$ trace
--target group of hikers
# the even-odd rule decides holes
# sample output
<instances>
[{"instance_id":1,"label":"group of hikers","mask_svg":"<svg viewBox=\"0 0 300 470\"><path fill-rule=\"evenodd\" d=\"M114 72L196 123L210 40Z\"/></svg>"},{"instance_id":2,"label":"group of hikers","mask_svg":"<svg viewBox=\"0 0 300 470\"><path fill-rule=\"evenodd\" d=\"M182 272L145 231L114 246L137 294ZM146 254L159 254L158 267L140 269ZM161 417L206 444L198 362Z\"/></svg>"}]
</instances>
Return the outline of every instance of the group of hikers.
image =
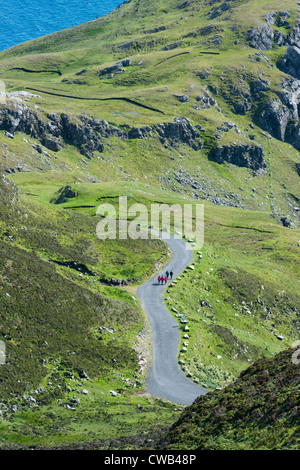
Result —
<instances>
[{"instance_id":1,"label":"group of hikers","mask_svg":"<svg viewBox=\"0 0 300 470\"><path fill-rule=\"evenodd\" d=\"M167 283L167 282L169 278L169 275L171 280L173 276L173 272L171 271L166 271L165 276L161 275L158 276L158 283L161 284Z\"/></svg>"}]
</instances>

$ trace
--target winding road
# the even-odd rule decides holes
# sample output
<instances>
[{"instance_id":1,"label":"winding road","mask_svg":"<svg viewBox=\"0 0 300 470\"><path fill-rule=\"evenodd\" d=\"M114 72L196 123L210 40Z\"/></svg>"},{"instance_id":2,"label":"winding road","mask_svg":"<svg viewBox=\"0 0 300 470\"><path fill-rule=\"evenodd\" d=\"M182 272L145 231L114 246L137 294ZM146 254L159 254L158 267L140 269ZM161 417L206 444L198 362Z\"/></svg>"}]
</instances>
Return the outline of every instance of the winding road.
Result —
<instances>
[{"instance_id":1,"label":"winding road","mask_svg":"<svg viewBox=\"0 0 300 470\"><path fill-rule=\"evenodd\" d=\"M149 393L156 397L163 398L182 405L191 405L198 396L206 394L209 391L201 387L187 378L178 366L178 354L180 343L180 334L179 325L170 314L164 303L163 297L166 286L158 284L157 275L138 287L137 294L148 319L152 333L152 362L146 382ZM179 275L193 260L193 253L184 240L172 237L168 237L162 237L169 246L173 254L172 258L164 268L163 272L167 271L173 271L173 278Z\"/></svg>"}]
</instances>

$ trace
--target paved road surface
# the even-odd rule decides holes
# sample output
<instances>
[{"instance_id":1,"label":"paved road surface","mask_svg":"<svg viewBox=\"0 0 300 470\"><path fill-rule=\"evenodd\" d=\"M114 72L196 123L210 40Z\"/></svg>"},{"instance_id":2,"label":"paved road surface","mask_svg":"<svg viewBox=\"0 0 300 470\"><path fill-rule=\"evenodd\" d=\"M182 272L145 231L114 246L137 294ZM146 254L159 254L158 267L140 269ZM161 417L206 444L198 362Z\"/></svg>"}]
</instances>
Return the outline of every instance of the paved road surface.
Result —
<instances>
[{"instance_id":1,"label":"paved road surface","mask_svg":"<svg viewBox=\"0 0 300 470\"><path fill-rule=\"evenodd\" d=\"M152 363L147 380L147 387L150 394L157 397L164 398L176 403L184 405L190 405L200 395L206 394L208 390L202 388L187 378L179 368L178 363L178 352L180 344L180 332L178 324L170 314L163 301L166 285L159 285L157 281L157 275L138 287L137 294L141 302L148 319L152 333L152 342L153 346L152 355ZM193 254L190 249L186 249L187 243L181 239L165 239L173 253L172 258L164 268L163 273L167 270L173 272L173 279L183 271L193 260Z\"/></svg>"}]
</instances>

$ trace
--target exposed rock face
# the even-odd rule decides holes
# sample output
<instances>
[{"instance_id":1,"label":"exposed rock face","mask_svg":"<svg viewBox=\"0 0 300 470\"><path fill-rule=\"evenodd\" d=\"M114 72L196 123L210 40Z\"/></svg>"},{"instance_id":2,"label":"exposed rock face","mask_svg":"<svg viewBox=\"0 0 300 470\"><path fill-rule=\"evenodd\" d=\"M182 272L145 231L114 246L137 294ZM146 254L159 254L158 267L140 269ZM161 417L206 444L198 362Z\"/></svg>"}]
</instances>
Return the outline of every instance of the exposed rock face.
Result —
<instances>
[{"instance_id":1,"label":"exposed rock face","mask_svg":"<svg viewBox=\"0 0 300 470\"><path fill-rule=\"evenodd\" d=\"M88 158L92 158L95 151L102 152L104 148L101 137L108 138L112 135L118 136L120 139L127 138L127 133L113 126L111 126L105 121L100 121L84 114L79 117L74 116L63 113L60 115L53 113L47 115L48 121L43 117L25 105L14 101L11 105L0 108L0 130L5 130L12 136L17 132L23 132L40 141L48 149L56 152L62 149L66 143L77 147L80 151L80 153Z\"/></svg>"},{"instance_id":2,"label":"exposed rock face","mask_svg":"<svg viewBox=\"0 0 300 470\"><path fill-rule=\"evenodd\" d=\"M223 3L209 12L210 16L209 18L212 19L214 19L222 15L222 13L226 12L226 11L230 10L231 7L229 3L235 0L225 0L224 3Z\"/></svg>"},{"instance_id":3,"label":"exposed rock face","mask_svg":"<svg viewBox=\"0 0 300 470\"><path fill-rule=\"evenodd\" d=\"M136 139L147 138L153 130L157 134L161 143L165 144L168 142L175 147L181 143L186 144L196 150L202 149L203 144L200 138L200 133L190 122L186 117L176 117L173 122L159 124L153 127L147 126L143 126L138 128L132 127L128 133L121 129L113 126L104 120L100 121L83 113L80 117L74 115L49 113L46 118L39 115L38 112L32 110L24 104L13 102L12 105L0 108L0 130L5 130L13 137L16 132L23 132L38 140L47 148L55 152L61 150L65 144L74 145L79 149L80 153L89 159L93 157L96 151L103 152L104 148L102 138L109 138L114 136L124 140L129 138Z\"/></svg>"},{"instance_id":4,"label":"exposed rock face","mask_svg":"<svg viewBox=\"0 0 300 470\"><path fill-rule=\"evenodd\" d=\"M50 202L56 204L60 204L67 201L65 200L67 199L76 197L78 194L78 192L73 191L71 187L72 186L67 185L67 186L60 188L60 189L51 200Z\"/></svg>"},{"instance_id":5,"label":"exposed rock face","mask_svg":"<svg viewBox=\"0 0 300 470\"><path fill-rule=\"evenodd\" d=\"M155 131L159 134L161 143L165 144L167 140L175 147L182 143L188 145L195 150L199 150L204 146L200 138L200 134L198 130L191 124L188 118L184 117L178 117L174 119L174 122L161 124L155 126Z\"/></svg>"},{"instance_id":6,"label":"exposed rock face","mask_svg":"<svg viewBox=\"0 0 300 470\"><path fill-rule=\"evenodd\" d=\"M127 67L131 65L132 61L131 59L124 59L112 65L107 67L100 72L100 76L102 76L108 74L124 72L125 71L124 67Z\"/></svg>"},{"instance_id":7,"label":"exposed rock face","mask_svg":"<svg viewBox=\"0 0 300 470\"><path fill-rule=\"evenodd\" d=\"M254 48L264 51L271 50L272 48L274 36L274 31L272 27L268 24L264 24L258 26L251 29L248 36L249 45Z\"/></svg>"},{"instance_id":8,"label":"exposed rock face","mask_svg":"<svg viewBox=\"0 0 300 470\"><path fill-rule=\"evenodd\" d=\"M209 158L214 161L221 164L225 162L241 167L245 167L257 172L266 169L266 163L264 157L264 153L262 147L258 145L253 145L247 144L243 145L241 144L239 145L225 145L216 147L210 151Z\"/></svg>"},{"instance_id":9,"label":"exposed rock face","mask_svg":"<svg viewBox=\"0 0 300 470\"><path fill-rule=\"evenodd\" d=\"M294 45L288 47L287 52L283 59L278 63L279 68L286 73L298 79L300 79L300 48Z\"/></svg>"},{"instance_id":10,"label":"exposed rock face","mask_svg":"<svg viewBox=\"0 0 300 470\"><path fill-rule=\"evenodd\" d=\"M163 47L162 50L164 50L164 51L176 49L178 46L179 48L182 43L182 41L178 41L178 42L173 43Z\"/></svg>"},{"instance_id":11,"label":"exposed rock face","mask_svg":"<svg viewBox=\"0 0 300 470\"><path fill-rule=\"evenodd\" d=\"M278 46L293 46L300 47L300 24L298 21L295 26L288 35L283 32L284 31L279 30L275 30L274 33L274 43Z\"/></svg>"},{"instance_id":12,"label":"exposed rock face","mask_svg":"<svg viewBox=\"0 0 300 470\"><path fill-rule=\"evenodd\" d=\"M232 110L234 114L243 115L247 114L247 112L251 109L252 105L252 102L250 93L248 94L241 95L241 101L234 103Z\"/></svg>"},{"instance_id":13,"label":"exposed rock face","mask_svg":"<svg viewBox=\"0 0 300 470\"><path fill-rule=\"evenodd\" d=\"M280 221L284 227L291 227L292 223L291 219L287 216L282 216L280 220Z\"/></svg>"},{"instance_id":14,"label":"exposed rock face","mask_svg":"<svg viewBox=\"0 0 300 470\"><path fill-rule=\"evenodd\" d=\"M288 21L291 15L289 10L285 10L283 11L275 12L267 14L265 20L267 24L262 24L252 28L249 32L248 37L249 45L254 48L261 50L272 50L273 45L282 46L293 46L300 47L300 23L298 20L292 30ZM284 33L282 30L274 28L271 26L284 27L290 30L289 34Z\"/></svg>"},{"instance_id":15,"label":"exposed rock face","mask_svg":"<svg viewBox=\"0 0 300 470\"><path fill-rule=\"evenodd\" d=\"M25 105L16 101L13 101L10 107L0 107L0 129L8 132L14 135L17 132L23 132L30 135L34 138L39 138L42 134L46 132L46 123L42 120L38 114Z\"/></svg>"},{"instance_id":16,"label":"exposed rock face","mask_svg":"<svg viewBox=\"0 0 300 470\"><path fill-rule=\"evenodd\" d=\"M294 45L298 47L300 47L300 22L298 21L295 26L292 30L288 38L288 42L290 45Z\"/></svg>"},{"instance_id":17,"label":"exposed rock face","mask_svg":"<svg viewBox=\"0 0 300 470\"><path fill-rule=\"evenodd\" d=\"M288 142L294 146L298 150L300 150L299 108L300 104L300 80L294 80L291 78L285 78L282 83L281 91L277 92L277 97L275 98L270 97L260 108L255 118L255 123L274 137L282 141Z\"/></svg>"},{"instance_id":18,"label":"exposed rock face","mask_svg":"<svg viewBox=\"0 0 300 470\"><path fill-rule=\"evenodd\" d=\"M127 133L124 131L120 129L109 124L107 121L103 120L99 121L99 120L87 115L88 114L84 114L80 116L80 119L84 126L88 126L92 128L94 132L95 131L97 132L104 138L108 138L112 136L115 136L120 138L121 139L127 139Z\"/></svg>"},{"instance_id":19,"label":"exposed rock face","mask_svg":"<svg viewBox=\"0 0 300 470\"><path fill-rule=\"evenodd\" d=\"M177 147L180 144L186 144L193 148L193 149L198 150L202 148L203 144L200 138L200 134L198 130L191 124L188 118L184 117L178 117L174 119L174 122L166 123L159 124L151 127L149 126L144 126L137 128L133 128L129 131L128 136L130 138L144 138L148 136L151 131L156 132L159 136L160 142L163 144L170 143L173 147Z\"/></svg>"},{"instance_id":20,"label":"exposed rock face","mask_svg":"<svg viewBox=\"0 0 300 470\"><path fill-rule=\"evenodd\" d=\"M196 100L199 104L195 105L195 108L198 109L208 109L211 107L217 107L219 111L221 111L216 100L215 100L207 89L204 89L203 93L196 98Z\"/></svg>"},{"instance_id":21,"label":"exposed rock face","mask_svg":"<svg viewBox=\"0 0 300 470\"><path fill-rule=\"evenodd\" d=\"M231 121L228 121L221 124L221 125L217 127L215 134L216 137L218 135L218 131L225 132L229 132L227 131L234 130L237 134L241 135L241 134L245 135L243 133L235 123Z\"/></svg>"},{"instance_id":22,"label":"exposed rock face","mask_svg":"<svg viewBox=\"0 0 300 470\"><path fill-rule=\"evenodd\" d=\"M61 266L64 266L75 270L87 275L91 276L95 276L95 273L88 268L85 264L74 261L65 261L51 260L55 263Z\"/></svg>"},{"instance_id":23,"label":"exposed rock face","mask_svg":"<svg viewBox=\"0 0 300 470\"><path fill-rule=\"evenodd\" d=\"M61 135L65 142L69 142L74 145L80 149L80 153L89 158L93 156L95 151L103 152L104 148L101 138L97 132L89 125L82 125L82 123L74 121L67 115L64 112L61 116Z\"/></svg>"},{"instance_id":24,"label":"exposed rock face","mask_svg":"<svg viewBox=\"0 0 300 470\"><path fill-rule=\"evenodd\" d=\"M189 96L187 95L174 95L176 99L177 97L178 101L183 102L188 102L189 100Z\"/></svg>"},{"instance_id":25,"label":"exposed rock face","mask_svg":"<svg viewBox=\"0 0 300 470\"><path fill-rule=\"evenodd\" d=\"M210 24L201 28L197 28L197 29L190 32L189 32L182 37L184 38L201 36L206 36L211 34L215 32L224 32L224 29L217 25L213 24Z\"/></svg>"},{"instance_id":26,"label":"exposed rock face","mask_svg":"<svg viewBox=\"0 0 300 470\"><path fill-rule=\"evenodd\" d=\"M263 129L268 132L274 137L280 140L284 141L286 128L290 118L290 112L288 108L279 100L274 100L270 99L260 111L256 117L255 121L257 125Z\"/></svg>"},{"instance_id":27,"label":"exposed rock face","mask_svg":"<svg viewBox=\"0 0 300 470\"><path fill-rule=\"evenodd\" d=\"M286 129L285 140L295 147L296 149L300 151L300 125L298 121L295 121L291 120L291 122L290 120Z\"/></svg>"},{"instance_id":28,"label":"exposed rock face","mask_svg":"<svg viewBox=\"0 0 300 470\"><path fill-rule=\"evenodd\" d=\"M299 112L298 108L300 103L300 80L296 80L285 78L282 82L282 91L277 93L281 101L290 111L290 117L295 120L299 120Z\"/></svg>"},{"instance_id":29,"label":"exposed rock face","mask_svg":"<svg viewBox=\"0 0 300 470\"><path fill-rule=\"evenodd\" d=\"M289 9L285 9L287 10L277 12L269 13L267 14L265 18L266 22L270 25L277 25L278 27L282 27L282 26L286 27L290 27L290 26L287 20L289 19L291 15Z\"/></svg>"},{"instance_id":30,"label":"exposed rock face","mask_svg":"<svg viewBox=\"0 0 300 470\"><path fill-rule=\"evenodd\" d=\"M50 150L56 152L62 149L63 147L62 143L59 139L59 138L54 136L48 135L44 136L41 141L42 145L43 145Z\"/></svg>"},{"instance_id":31,"label":"exposed rock face","mask_svg":"<svg viewBox=\"0 0 300 470\"><path fill-rule=\"evenodd\" d=\"M147 138L152 129L150 126L142 126L138 128L132 127L128 133L128 138L131 139L140 139Z\"/></svg>"}]
</instances>

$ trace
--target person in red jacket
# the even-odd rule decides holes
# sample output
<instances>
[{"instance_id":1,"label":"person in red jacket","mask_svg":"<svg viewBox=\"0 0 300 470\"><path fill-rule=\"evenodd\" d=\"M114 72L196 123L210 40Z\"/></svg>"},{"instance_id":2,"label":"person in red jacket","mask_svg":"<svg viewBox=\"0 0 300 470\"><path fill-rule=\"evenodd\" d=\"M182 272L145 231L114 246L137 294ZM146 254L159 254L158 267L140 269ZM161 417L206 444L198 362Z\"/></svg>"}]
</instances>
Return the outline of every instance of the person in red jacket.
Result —
<instances>
[{"instance_id":1,"label":"person in red jacket","mask_svg":"<svg viewBox=\"0 0 300 470\"><path fill-rule=\"evenodd\" d=\"M158 276L158 282L160 285L161 280L161 276Z\"/></svg>"},{"instance_id":2,"label":"person in red jacket","mask_svg":"<svg viewBox=\"0 0 300 470\"><path fill-rule=\"evenodd\" d=\"M165 281L165 283L167 283L168 277L166 275L164 279Z\"/></svg>"}]
</instances>

